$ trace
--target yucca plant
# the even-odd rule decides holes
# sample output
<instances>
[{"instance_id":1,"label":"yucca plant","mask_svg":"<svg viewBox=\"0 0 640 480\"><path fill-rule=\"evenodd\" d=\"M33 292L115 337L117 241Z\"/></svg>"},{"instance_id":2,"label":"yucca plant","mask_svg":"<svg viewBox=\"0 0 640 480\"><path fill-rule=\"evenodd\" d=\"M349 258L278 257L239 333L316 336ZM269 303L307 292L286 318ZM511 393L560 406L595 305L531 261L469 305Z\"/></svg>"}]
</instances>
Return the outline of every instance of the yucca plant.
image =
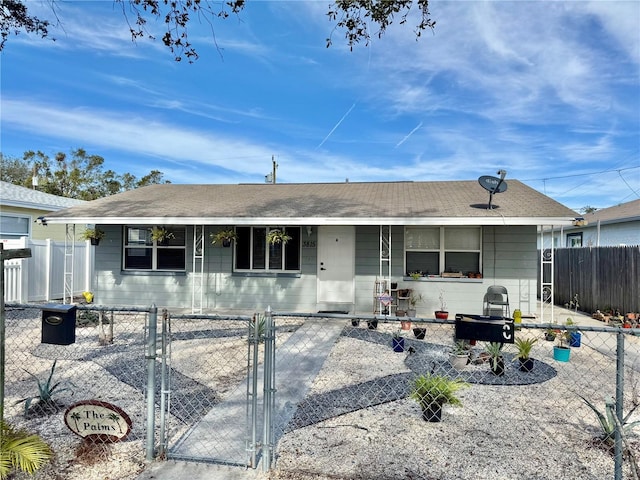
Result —
<instances>
[{"instance_id":1,"label":"yucca plant","mask_svg":"<svg viewBox=\"0 0 640 480\"><path fill-rule=\"evenodd\" d=\"M63 383L62 381L54 383L52 381L55 371L57 360L54 360L48 377L46 381L42 381L35 375L27 371L36 381L38 386L38 395L22 399L16 402L15 405L24 402L25 406L25 415L27 415L33 401L36 400L37 402L34 406L38 411L40 413L52 413L57 411L59 407L58 403L55 399L54 396L66 391L72 391L72 388L68 387L64 387L60 388Z\"/></svg>"},{"instance_id":2,"label":"yucca plant","mask_svg":"<svg viewBox=\"0 0 640 480\"><path fill-rule=\"evenodd\" d=\"M579 394L577 394L592 410L596 415L600 424L602 432L601 439L609 445L613 444L615 437L615 431L616 421L614 417L615 413L612 404L611 408L607 406L604 414L592 403L583 396ZM620 422L625 435L631 432L632 429L638 425L640 425L640 421L636 421L629 423L627 423L630 416L631 416L638 406L637 405L629 411L626 416L624 416L621 422Z\"/></svg>"},{"instance_id":3,"label":"yucca plant","mask_svg":"<svg viewBox=\"0 0 640 480\"><path fill-rule=\"evenodd\" d=\"M538 340L534 338L516 338L515 343L518 350L518 358L525 360L530 358L530 353L533 346Z\"/></svg>"},{"instance_id":4,"label":"yucca plant","mask_svg":"<svg viewBox=\"0 0 640 480\"><path fill-rule=\"evenodd\" d=\"M258 343L264 343L265 335L265 319L264 315L257 314L252 317L249 325L250 331L249 339L252 340L257 339ZM255 330L257 326L257 331Z\"/></svg>"},{"instance_id":5,"label":"yucca plant","mask_svg":"<svg viewBox=\"0 0 640 480\"><path fill-rule=\"evenodd\" d=\"M31 474L43 466L45 462L51 458L52 453L50 448L39 436L20 429L16 429L3 420L0 423L0 479L8 478L13 471L18 470Z\"/></svg>"}]
</instances>

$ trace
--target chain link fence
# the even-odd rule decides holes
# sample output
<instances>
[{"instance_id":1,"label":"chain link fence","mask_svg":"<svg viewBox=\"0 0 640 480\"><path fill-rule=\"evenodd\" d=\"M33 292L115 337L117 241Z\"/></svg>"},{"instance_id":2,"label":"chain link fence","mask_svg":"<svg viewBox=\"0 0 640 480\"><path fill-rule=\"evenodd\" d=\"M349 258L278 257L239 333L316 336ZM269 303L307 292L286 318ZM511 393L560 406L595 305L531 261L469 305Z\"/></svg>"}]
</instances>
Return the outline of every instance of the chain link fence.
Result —
<instances>
[{"instance_id":1,"label":"chain link fence","mask_svg":"<svg viewBox=\"0 0 640 480\"><path fill-rule=\"evenodd\" d=\"M128 472L142 470L148 423L146 398L148 371L147 358L148 328L150 309L133 309L79 305L74 307L50 304L34 305L7 304L5 317L4 418L9 424L40 435L52 448L55 455L51 464L40 473L41 478L75 478L91 464L107 478L117 478L120 465ZM115 468L106 460L113 457L122 459ZM64 413L72 405L78 405L75 411Z\"/></svg>"},{"instance_id":2,"label":"chain link fence","mask_svg":"<svg viewBox=\"0 0 640 480\"><path fill-rule=\"evenodd\" d=\"M402 331L401 318L386 318L374 320L306 317L293 342L285 342L276 353L276 420L274 424L275 460L271 478L408 478L431 479L475 478L563 478L571 471L576 478L634 478L638 473L633 454L640 452L639 432L628 431L619 444L623 453L618 466L614 460L614 416L616 398L624 407L624 417L640 403L640 337L605 328L581 326L580 346L571 347L569 361L554 360L554 350L561 338L569 343L569 331L553 325L557 335L556 341L545 341L546 326L525 323L515 332L518 343L531 338L531 365L521 366L517 344L505 344L498 351L500 359L494 363L488 353L492 347L488 342L466 342L464 362L456 367L454 325L430 320L416 323ZM424 391L411 395L418 377L436 377L465 383L455 394L461 403L461 409L445 404L441 422L425 422L419 400ZM296 408L287 408L289 384L293 381L307 386ZM327 340L333 345L326 356L315 347ZM624 356L617 356L618 342L623 342ZM640 420L640 409L626 421ZM339 324L337 335L332 322Z\"/></svg>"},{"instance_id":3,"label":"chain link fence","mask_svg":"<svg viewBox=\"0 0 640 480\"><path fill-rule=\"evenodd\" d=\"M488 342L464 342L464 364L456 365L453 321L383 317L288 313L242 316L158 314L157 337L150 312L78 305L74 344L62 345L42 343L42 310L29 306L8 305L6 319L5 418L44 437L69 456L57 459L59 478L73 478L74 450L67 445L75 440L61 418L66 406L90 398L118 406L133 422L127 438L110 446L130 462L142 464L146 456L213 462L256 467L262 462L270 479L346 479L563 478L568 475L582 479L635 478L634 454L640 453L640 427L616 439L612 412L622 405L620 421L640 403L640 335L634 330L582 325L566 329L556 325L522 324L515 333L516 340L531 339L532 366L520 367L518 344L505 343L496 353L503 359L493 363ZM455 393L461 405L444 404L440 422L425 422L419 396L411 395L417 379L423 376L464 382ZM48 415L37 410L35 399L25 413L24 399L38 395L37 379L45 382L51 373L53 384L60 382L54 397L58 410ZM569 330L581 332L580 345L571 347L568 362L554 359L554 348ZM546 329L557 330L554 342L545 340ZM136 478L113 474L113 461L105 478ZM626 422L640 421L640 407ZM502 366L504 371L493 373L492 366Z\"/></svg>"}]
</instances>

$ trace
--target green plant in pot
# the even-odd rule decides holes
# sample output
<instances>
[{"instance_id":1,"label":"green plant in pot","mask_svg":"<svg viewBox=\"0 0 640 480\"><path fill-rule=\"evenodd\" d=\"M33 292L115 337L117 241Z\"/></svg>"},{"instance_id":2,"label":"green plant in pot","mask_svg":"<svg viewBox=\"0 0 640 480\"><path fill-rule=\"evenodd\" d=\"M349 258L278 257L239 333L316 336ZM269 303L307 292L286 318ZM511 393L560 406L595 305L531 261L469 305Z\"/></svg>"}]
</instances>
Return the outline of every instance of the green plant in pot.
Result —
<instances>
[{"instance_id":1,"label":"green plant in pot","mask_svg":"<svg viewBox=\"0 0 640 480\"><path fill-rule=\"evenodd\" d=\"M520 364L519 370L526 372L533 370L534 364L534 360L530 356L531 350L533 346L538 340L534 338L519 338L521 337L515 339L515 344L517 348L518 352L517 356L519 360Z\"/></svg>"},{"instance_id":2,"label":"green plant in pot","mask_svg":"<svg viewBox=\"0 0 640 480\"><path fill-rule=\"evenodd\" d=\"M155 241L159 245L166 245L170 239L174 239L175 235L164 227L153 227L151 230L151 239Z\"/></svg>"},{"instance_id":3,"label":"green plant in pot","mask_svg":"<svg viewBox=\"0 0 640 480\"><path fill-rule=\"evenodd\" d=\"M412 386L410 397L418 402L422 410L422 417L425 421L432 422L441 422L442 408L444 404L450 404L454 406L458 406L463 405L457 395L460 390L469 386L468 384L458 379L451 379L444 376L432 374L425 374L415 379Z\"/></svg>"},{"instance_id":4,"label":"green plant in pot","mask_svg":"<svg viewBox=\"0 0 640 480\"><path fill-rule=\"evenodd\" d=\"M566 329L562 329L556 333L556 339L558 340L558 344L553 346L553 356L555 360L563 362L568 362L570 359L570 355L571 351L568 345L568 342L570 338L570 333Z\"/></svg>"},{"instance_id":5,"label":"green plant in pot","mask_svg":"<svg viewBox=\"0 0 640 480\"><path fill-rule=\"evenodd\" d=\"M503 376L505 369L504 358L502 352L502 348L503 344L498 342L491 342L484 348L489 355L489 360L491 372L495 375L499 376Z\"/></svg>"},{"instance_id":6,"label":"green plant in pot","mask_svg":"<svg viewBox=\"0 0 640 480\"><path fill-rule=\"evenodd\" d=\"M98 245L100 241L106 236L105 232L96 227L94 228L87 228L82 234L82 238L85 240L90 240L91 245Z\"/></svg>"},{"instance_id":7,"label":"green plant in pot","mask_svg":"<svg viewBox=\"0 0 640 480\"><path fill-rule=\"evenodd\" d=\"M210 238L213 245L221 245L224 247L229 247L233 241L237 240L238 236L234 229L230 228L226 228L215 233L210 234Z\"/></svg>"},{"instance_id":8,"label":"green plant in pot","mask_svg":"<svg viewBox=\"0 0 640 480\"><path fill-rule=\"evenodd\" d=\"M285 244L293 238L286 233L285 229L275 228L277 229L271 229L267 234L267 243L270 245Z\"/></svg>"},{"instance_id":9,"label":"green plant in pot","mask_svg":"<svg viewBox=\"0 0 640 480\"><path fill-rule=\"evenodd\" d=\"M468 344L464 340L456 339L454 337L454 342L452 348L450 356L449 361L453 367L457 370L462 370L467 364L469 360L469 353Z\"/></svg>"}]
</instances>

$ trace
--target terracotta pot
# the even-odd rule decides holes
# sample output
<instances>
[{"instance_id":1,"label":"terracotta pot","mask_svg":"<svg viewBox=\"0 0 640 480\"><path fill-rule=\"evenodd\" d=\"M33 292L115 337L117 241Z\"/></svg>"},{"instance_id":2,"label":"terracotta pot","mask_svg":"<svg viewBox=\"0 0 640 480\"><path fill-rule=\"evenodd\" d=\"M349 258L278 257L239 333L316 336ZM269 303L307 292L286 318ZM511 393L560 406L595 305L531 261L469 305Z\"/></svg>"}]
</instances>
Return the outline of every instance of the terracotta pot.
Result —
<instances>
[{"instance_id":1,"label":"terracotta pot","mask_svg":"<svg viewBox=\"0 0 640 480\"><path fill-rule=\"evenodd\" d=\"M448 319L448 312L446 311L436 311L435 314L435 318L438 319L444 319L444 320Z\"/></svg>"}]
</instances>

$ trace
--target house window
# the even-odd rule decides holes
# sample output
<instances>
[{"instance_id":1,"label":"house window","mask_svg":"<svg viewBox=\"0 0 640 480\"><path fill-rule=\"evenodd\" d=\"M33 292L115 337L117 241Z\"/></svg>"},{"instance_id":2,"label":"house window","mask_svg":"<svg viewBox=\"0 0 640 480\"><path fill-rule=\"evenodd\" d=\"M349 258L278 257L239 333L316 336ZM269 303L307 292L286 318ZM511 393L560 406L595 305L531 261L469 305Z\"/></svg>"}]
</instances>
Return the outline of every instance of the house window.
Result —
<instances>
[{"instance_id":1,"label":"house window","mask_svg":"<svg viewBox=\"0 0 640 480\"><path fill-rule=\"evenodd\" d=\"M126 226L124 230L123 268L127 270L162 271L185 271L186 259L186 227L164 227L170 234L168 240L161 244L151 238L152 227Z\"/></svg>"},{"instance_id":2,"label":"house window","mask_svg":"<svg viewBox=\"0 0 640 480\"><path fill-rule=\"evenodd\" d=\"M300 271L301 236L299 227L287 227L284 232L292 238L285 244L280 243L272 245L267 244L267 232L277 227L236 227L238 237L235 242L235 250L234 271L257 271L261 272L282 271Z\"/></svg>"},{"instance_id":3,"label":"house window","mask_svg":"<svg viewBox=\"0 0 640 480\"><path fill-rule=\"evenodd\" d=\"M407 275L418 271L423 275L439 275L443 272L460 272L464 274L481 271L481 227L406 227L405 232L405 271Z\"/></svg>"},{"instance_id":4,"label":"house window","mask_svg":"<svg viewBox=\"0 0 640 480\"><path fill-rule=\"evenodd\" d=\"M571 248L576 247L582 247L583 235L582 231L578 233L573 233L567 234L567 242L566 246Z\"/></svg>"},{"instance_id":5,"label":"house window","mask_svg":"<svg viewBox=\"0 0 640 480\"><path fill-rule=\"evenodd\" d=\"M4 214L0 216L0 238L7 239L17 239L24 236L29 237L29 227L31 218L27 216L10 215Z\"/></svg>"}]
</instances>

